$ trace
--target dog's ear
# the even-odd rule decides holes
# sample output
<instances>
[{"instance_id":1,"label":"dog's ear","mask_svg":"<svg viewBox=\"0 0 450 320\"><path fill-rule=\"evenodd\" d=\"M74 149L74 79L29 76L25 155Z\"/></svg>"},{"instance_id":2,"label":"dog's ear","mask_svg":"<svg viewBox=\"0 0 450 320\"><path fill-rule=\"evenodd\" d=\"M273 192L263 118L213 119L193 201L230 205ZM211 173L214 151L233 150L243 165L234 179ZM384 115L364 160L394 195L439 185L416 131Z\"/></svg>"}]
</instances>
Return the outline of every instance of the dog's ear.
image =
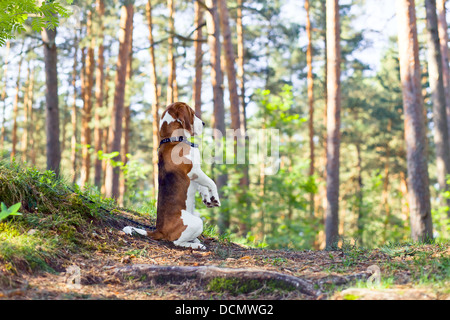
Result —
<instances>
[{"instance_id":1,"label":"dog's ear","mask_svg":"<svg viewBox=\"0 0 450 320\"><path fill-rule=\"evenodd\" d=\"M193 110L186 104L184 104L183 113L182 111L183 116L182 118L183 124L183 128L189 132L189 133L193 134L193 118L194 120L193 114Z\"/></svg>"}]
</instances>

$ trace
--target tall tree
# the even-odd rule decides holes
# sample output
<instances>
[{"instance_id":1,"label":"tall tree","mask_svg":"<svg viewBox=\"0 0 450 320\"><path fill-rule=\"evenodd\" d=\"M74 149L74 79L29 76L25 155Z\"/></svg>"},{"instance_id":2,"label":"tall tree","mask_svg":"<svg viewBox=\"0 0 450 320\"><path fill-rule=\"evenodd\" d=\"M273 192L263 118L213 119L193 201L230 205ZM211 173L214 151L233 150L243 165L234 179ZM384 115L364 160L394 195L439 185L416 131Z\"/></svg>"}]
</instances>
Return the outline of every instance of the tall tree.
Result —
<instances>
[{"instance_id":1,"label":"tall tree","mask_svg":"<svg viewBox=\"0 0 450 320\"><path fill-rule=\"evenodd\" d=\"M105 5L103 0L96 0L96 7L97 17L99 24L99 32L97 36L98 46L98 54L95 78L95 113L94 120L95 124L94 137L95 157L94 168L94 183L100 190L102 183L102 160L98 157L98 153L102 148L102 144L103 130L101 122L102 116L101 116L103 104L104 90L105 83L104 78L104 64L105 60L104 53L104 25L103 18L105 11Z\"/></svg>"},{"instance_id":2,"label":"tall tree","mask_svg":"<svg viewBox=\"0 0 450 320\"><path fill-rule=\"evenodd\" d=\"M436 147L436 155L437 177L441 193L448 190L447 185L447 175L450 174L450 149L446 111L446 96L445 92L441 50L438 29L438 22L436 10L436 0L425 0L426 14L428 37L428 61L429 81L432 95L434 130L434 140Z\"/></svg>"},{"instance_id":3,"label":"tall tree","mask_svg":"<svg viewBox=\"0 0 450 320\"><path fill-rule=\"evenodd\" d=\"M18 70L16 84L15 94L13 102L13 118L12 139L12 143L11 160L15 158L16 154L17 146L17 128L18 126L17 121L18 113L19 97L20 89L21 71L23 60L24 55L22 52L19 62L18 66Z\"/></svg>"},{"instance_id":4,"label":"tall tree","mask_svg":"<svg viewBox=\"0 0 450 320\"><path fill-rule=\"evenodd\" d=\"M404 120L407 162L409 205L410 211L411 231L413 240L428 240L433 238L430 200L428 167L426 153L425 124L423 109L423 102L420 79L421 75L419 57L419 48L417 34L415 7L415 0L397 0L398 38L400 69L403 97Z\"/></svg>"},{"instance_id":5,"label":"tall tree","mask_svg":"<svg viewBox=\"0 0 450 320\"><path fill-rule=\"evenodd\" d=\"M340 158L340 128L341 120L340 116L341 106L341 92L340 69L341 58L340 45L340 36L339 5L338 0L327 0L326 5L326 21L327 43L327 141L327 201L325 227L326 239L326 246L330 247L337 243L339 235L339 180Z\"/></svg>"},{"instance_id":6,"label":"tall tree","mask_svg":"<svg viewBox=\"0 0 450 320\"><path fill-rule=\"evenodd\" d=\"M235 62L235 57L230 26L229 21L229 12L227 7L226 0L218 0L218 9L220 21L220 27L222 32L223 38L223 43L225 60L225 64L228 82L228 86L230 97L231 128L235 130L239 130L241 126L240 125L240 117L239 98L237 90L237 82Z\"/></svg>"},{"instance_id":7,"label":"tall tree","mask_svg":"<svg viewBox=\"0 0 450 320\"><path fill-rule=\"evenodd\" d=\"M6 91L8 71L8 62L10 50L10 41L8 40L6 44L6 50L4 58L4 65L3 82L4 82L1 95L0 97L2 102L2 122L0 134L1 134L0 141L0 150L3 150L5 137L5 133L6 111Z\"/></svg>"},{"instance_id":8,"label":"tall tree","mask_svg":"<svg viewBox=\"0 0 450 320\"><path fill-rule=\"evenodd\" d=\"M91 166L91 159L90 150L92 142L90 123L92 119L92 110L93 102L92 97L94 78L95 63L94 58L95 38L93 34L94 23L93 22L93 12L89 9L87 19L87 32L86 36L89 40L87 51L84 79L82 84L84 88L83 93L82 125L81 132L82 157L81 174L81 178L80 183L83 188L89 182Z\"/></svg>"},{"instance_id":9,"label":"tall tree","mask_svg":"<svg viewBox=\"0 0 450 320\"><path fill-rule=\"evenodd\" d=\"M446 18L446 0L437 0L438 18L438 30L439 36L442 61L442 68L443 82L445 91L446 103L446 114L447 116L448 134L450 138L450 69L449 64L448 41L448 26ZM450 146L450 140L449 143Z\"/></svg>"},{"instance_id":10,"label":"tall tree","mask_svg":"<svg viewBox=\"0 0 450 320\"><path fill-rule=\"evenodd\" d=\"M155 54L153 35L152 7L151 1L152 0L148 0L146 7L146 13L149 30L150 54L150 75L152 87L152 108L151 110L153 119L152 126L152 142L153 144L152 151L153 177L154 195L156 197L158 190L158 158L159 136L159 98L156 67Z\"/></svg>"},{"instance_id":11,"label":"tall tree","mask_svg":"<svg viewBox=\"0 0 450 320\"><path fill-rule=\"evenodd\" d=\"M174 102L175 102L176 98L175 87L176 67L174 55L174 36L175 32L174 21L174 0L167 0L167 4L169 11L169 17L168 22L169 26L168 49L168 65L169 73L168 77L167 94L167 99L166 103L169 105Z\"/></svg>"},{"instance_id":12,"label":"tall tree","mask_svg":"<svg viewBox=\"0 0 450 320\"><path fill-rule=\"evenodd\" d=\"M218 10L218 0L207 0L206 4L208 8L208 13L206 17L208 36L208 43L210 51L211 79L213 90L213 98L214 110L213 114L214 118L214 123L213 127L216 134L220 132L222 134L213 136L217 144L222 144L222 137L225 133L225 114L224 103L223 80L223 75L221 67L221 53L220 30L220 22ZM225 232L229 225L228 215L221 210L221 213L219 219L219 228L220 232ZM219 174L216 179L216 183L219 191L226 185L227 179L227 174ZM215 156L222 158L220 154Z\"/></svg>"},{"instance_id":13,"label":"tall tree","mask_svg":"<svg viewBox=\"0 0 450 320\"><path fill-rule=\"evenodd\" d=\"M77 117L77 105L76 107L77 93L76 81L77 77L77 68L79 40L77 34L75 34L74 45L74 54L72 76L72 82L71 84L73 92L72 96L73 102L72 101L71 116L72 131L71 144L71 158L72 174L73 174L72 178L72 182L74 185L76 181L77 171Z\"/></svg>"},{"instance_id":14,"label":"tall tree","mask_svg":"<svg viewBox=\"0 0 450 320\"><path fill-rule=\"evenodd\" d=\"M310 157L310 162L309 175L311 178L314 174L314 84L312 64L313 51L312 40L311 22L310 15L310 7L309 0L305 0L306 22L306 31L308 40L307 53L307 88L309 111L309 135ZM314 211L314 193L311 193L310 198L310 212L313 213Z\"/></svg>"},{"instance_id":15,"label":"tall tree","mask_svg":"<svg viewBox=\"0 0 450 320\"><path fill-rule=\"evenodd\" d=\"M242 14L243 0L238 0L237 3L238 4L237 11L236 25L237 37L237 76L239 80L240 96L240 108L241 106L240 117L241 128L244 132L246 129L246 113L245 90L245 82L244 65L245 63L244 58L245 54L244 37L244 28L242 20Z\"/></svg>"},{"instance_id":16,"label":"tall tree","mask_svg":"<svg viewBox=\"0 0 450 320\"><path fill-rule=\"evenodd\" d=\"M28 145L29 135L29 131L30 123L29 119L32 111L33 100L34 82L34 76L35 72L33 67L31 65L31 60L30 63L29 68L28 85L26 86L23 106L24 110L23 132L22 137L22 160L23 162L27 161L27 156L29 144Z\"/></svg>"},{"instance_id":17,"label":"tall tree","mask_svg":"<svg viewBox=\"0 0 450 320\"><path fill-rule=\"evenodd\" d=\"M126 81L128 60L131 41L131 37L133 29L133 24L134 6L133 1L126 1L121 8L120 30L119 37L119 52L116 70L114 101L108 140L109 153L118 152L119 154L121 150L122 124L124 108L125 89ZM119 199L119 182L120 168L108 161L105 176L105 193L106 197ZM120 161L120 154L113 159L116 163Z\"/></svg>"},{"instance_id":18,"label":"tall tree","mask_svg":"<svg viewBox=\"0 0 450 320\"><path fill-rule=\"evenodd\" d=\"M123 165L126 166L128 162L128 157L130 146L131 124L131 103L129 98L126 105L124 108L123 131L122 144L121 156ZM130 83L132 78L133 72L132 66L133 62L133 35L131 35L128 63L127 69L126 84L126 91L129 92L130 90ZM124 201L126 189L126 178L123 170L121 173L122 177L120 180L120 191L119 204L124 207ZM128 93L126 94L130 97Z\"/></svg>"},{"instance_id":19,"label":"tall tree","mask_svg":"<svg viewBox=\"0 0 450 320\"><path fill-rule=\"evenodd\" d=\"M44 46L44 57L46 80L46 140L47 162L47 169L52 170L59 176L61 158L60 139L60 125L58 99L58 82L57 59L58 56L56 43L55 40L57 31L55 27L53 30L49 29L43 29L41 33Z\"/></svg>"},{"instance_id":20,"label":"tall tree","mask_svg":"<svg viewBox=\"0 0 450 320\"><path fill-rule=\"evenodd\" d=\"M203 25L203 11L201 6L198 0L194 1L195 21L195 26L196 28L194 36L195 64L195 77L193 89L193 94L194 108L197 116L201 117L201 107L202 99L201 101L202 78L203 56L202 47L203 33L202 29Z\"/></svg>"}]
</instances>

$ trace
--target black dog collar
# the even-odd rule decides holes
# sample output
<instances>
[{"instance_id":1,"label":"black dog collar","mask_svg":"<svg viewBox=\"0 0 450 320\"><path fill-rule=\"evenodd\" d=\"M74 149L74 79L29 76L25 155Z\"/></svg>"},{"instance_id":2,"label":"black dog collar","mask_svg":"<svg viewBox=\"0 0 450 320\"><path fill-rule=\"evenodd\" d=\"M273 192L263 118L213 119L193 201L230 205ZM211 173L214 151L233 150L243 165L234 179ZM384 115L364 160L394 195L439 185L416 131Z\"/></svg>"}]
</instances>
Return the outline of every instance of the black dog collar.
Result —
<instances>
[{"instance_id":1,"label":"black dog collar","mask_svg":"<svg viewBox=\"0 0 450 320\"><path fill-rule=\"evenodd\" d=\"M179 137L173 137L164 139L160 141L160 143L159 148L162 144L166 143L173 142L183 142L191 146L191 147L198 148L198 144L193 143L189 141L186 137L182 136L177 136Z\"/></svg>"}]
</instances>

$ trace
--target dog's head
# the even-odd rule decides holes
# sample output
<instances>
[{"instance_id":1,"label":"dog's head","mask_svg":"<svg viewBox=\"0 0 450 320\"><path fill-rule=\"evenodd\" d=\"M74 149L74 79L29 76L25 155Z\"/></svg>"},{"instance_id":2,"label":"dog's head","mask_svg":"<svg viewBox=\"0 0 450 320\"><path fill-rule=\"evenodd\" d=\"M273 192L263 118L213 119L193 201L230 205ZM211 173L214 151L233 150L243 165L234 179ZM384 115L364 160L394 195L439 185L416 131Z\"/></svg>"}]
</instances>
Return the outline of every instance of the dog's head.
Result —
<instances>
[{"instance_id":1,"label":"dog's head","mask_svg":"<svg viewBox=\"0 0 450 320\"><path fill-rule=\"evenodd\" d=\"M160 123L160 138L166 138L178 135L190 136L193 135L200 135L202 132L204 124L201 119L196 116L194 110L189 106L185 103L181 102L175 102L167 107L167 108L162 115Z\"/></svg>"}]
</instances>

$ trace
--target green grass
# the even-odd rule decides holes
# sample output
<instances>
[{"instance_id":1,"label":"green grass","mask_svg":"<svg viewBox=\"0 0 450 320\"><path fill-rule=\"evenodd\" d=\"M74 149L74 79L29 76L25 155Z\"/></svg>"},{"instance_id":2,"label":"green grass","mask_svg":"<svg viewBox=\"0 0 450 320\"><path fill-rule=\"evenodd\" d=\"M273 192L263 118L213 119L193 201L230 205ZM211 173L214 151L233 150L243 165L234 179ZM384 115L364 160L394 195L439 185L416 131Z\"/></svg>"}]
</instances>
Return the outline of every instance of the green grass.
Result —
<instances>
[{"instance_id":1,"label":"green grass","mask_svg":"<svg viewBox=\"0 0 450 320\"><path fill-rule=\"evenodd\" d=\"M106 226L116 220L114 214L117 207L112 199L103 199L94 187L83 191L67 182L63 178L59 178L51 171L40 172L33 168L28 168L13 162L0 161L0 201L9 207L20 202L22 216L8 217L0 223L0 263L5 269L15 273L25 270L31 271L36 269L50 271L60 263L61 258L67 257L73 254L84 254L91 250L103 249L104 244L96 243L90 236L94 231L98 232L98 226Z\"/></svg>"}]
</instances>

